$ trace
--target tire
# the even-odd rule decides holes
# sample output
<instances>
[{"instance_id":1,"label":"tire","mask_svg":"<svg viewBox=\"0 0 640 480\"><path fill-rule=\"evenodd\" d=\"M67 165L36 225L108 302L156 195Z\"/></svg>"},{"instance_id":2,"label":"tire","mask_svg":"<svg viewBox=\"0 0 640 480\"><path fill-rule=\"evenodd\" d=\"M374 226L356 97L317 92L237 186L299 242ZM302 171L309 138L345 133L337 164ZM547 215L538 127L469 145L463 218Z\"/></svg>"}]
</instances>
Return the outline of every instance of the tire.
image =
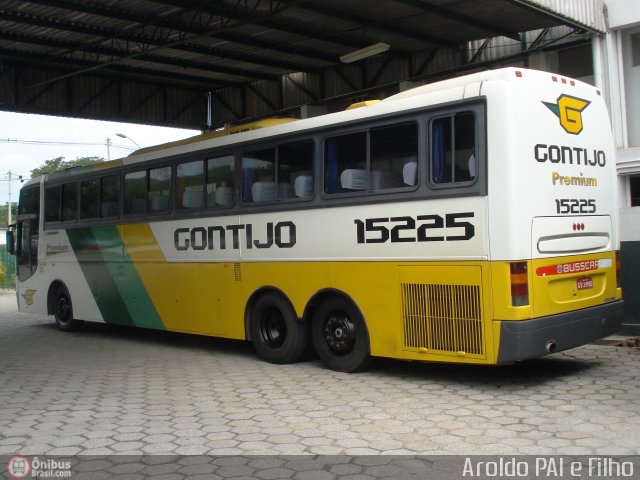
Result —
<instances>
[{"instance_id":1,"label":"tire","mask_svg":"<svg viewBox=\"0 0 640 480\"><path fill-rule=\"evenodd\" d=\"M56 324L59 329L66 332L71 332L79 330L82 326L83 322L73 318L73 310L70 296L66 288L60 285L56 291L53 302L53 312Z\"/></svg>"},{"instance_id":2,"label":"tire","mask_svg":"<svg viewBox=\"0 0 640 480\"><path fill-rule=\"evenodd\" d=\"M250 327L250 332L253 345L260 358L270 363L281 364L293 363L300 360L308 351L310 347L310 335L308 323L299 319L289 302L280 295L273 293L261 295L251 308Z\"/></svg>"},{"instance_id":3,"label":"tire","mask_svg":"<svg viewBox=\"0 0 640 480\"><path fill-rule=\"evenodd\" d=\"M366 368L370 362L368 333L364 319L356 306L350 301L342 297L331 297L324 300L317 308L313 315L311 333L313 344L318 356L326 367L334 371L347 372L354 372Z\"/></svg>"}]
</instances>

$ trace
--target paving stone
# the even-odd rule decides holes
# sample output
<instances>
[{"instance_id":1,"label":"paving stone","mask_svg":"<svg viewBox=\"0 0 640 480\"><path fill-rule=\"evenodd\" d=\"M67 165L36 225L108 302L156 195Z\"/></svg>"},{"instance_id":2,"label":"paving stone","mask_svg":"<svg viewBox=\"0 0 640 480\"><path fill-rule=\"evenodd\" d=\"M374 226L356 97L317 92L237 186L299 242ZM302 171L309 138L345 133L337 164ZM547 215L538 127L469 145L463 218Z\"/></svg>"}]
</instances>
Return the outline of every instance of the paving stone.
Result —
<instances>
[{"instance_id":1,"label":"paving stone","mask_svg":"<svg viewBox=\"0 0 640 480\"><path fill-rule=\"evenodd\" d=\"M533 455L562 454L640 454L640 441L636 427L640 422L639 382L640 353L639 349L591 345L512 366L495 368L379 361L370 371L350 375L325 370L317 360L291 365L273 365L259 361L251 348L239 342L210 344L191 336L154 337L152 332L89 324L84 333L64 335L51 326L51 319L15 313L15 295L0 295L0 454L73 454L298 455L528 454ZM300 471L281 464L264 467L264 479L289 478ZM306 470L378 478L346 465L335 471L315 465ZM192 470L158 473L164 475L205 475L213 473L203 464L192 463ZM238 478L254 474L238 469ZM126 475L140 475L134 468Z\"/></svg>"}]
</instances>

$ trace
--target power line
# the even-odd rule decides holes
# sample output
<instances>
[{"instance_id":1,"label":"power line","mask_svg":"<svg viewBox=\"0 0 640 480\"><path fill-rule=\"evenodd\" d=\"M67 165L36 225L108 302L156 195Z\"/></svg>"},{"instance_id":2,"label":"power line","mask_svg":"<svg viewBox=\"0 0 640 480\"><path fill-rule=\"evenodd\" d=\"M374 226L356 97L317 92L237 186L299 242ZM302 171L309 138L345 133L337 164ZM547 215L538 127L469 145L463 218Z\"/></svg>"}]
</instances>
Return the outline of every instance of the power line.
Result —
<instances>
[{"instance_id":1,"label":"power line","mask_svg":"<svg viewBox=\"0 0 640 480\"><path fill-rule=\"evenodd\" d=\"M21 144L32 145L61 145L84 146L103 146L106 144L103 142L82 142L60 141L47 141L43 140L23 139L14 139L8 138L6 139L0 139L0 142L5 143ZM136 149L126 145L118 144L111 142L110 145L111 146L119 148L130 151L136 150Z\"/></svg>"}]
</instances>

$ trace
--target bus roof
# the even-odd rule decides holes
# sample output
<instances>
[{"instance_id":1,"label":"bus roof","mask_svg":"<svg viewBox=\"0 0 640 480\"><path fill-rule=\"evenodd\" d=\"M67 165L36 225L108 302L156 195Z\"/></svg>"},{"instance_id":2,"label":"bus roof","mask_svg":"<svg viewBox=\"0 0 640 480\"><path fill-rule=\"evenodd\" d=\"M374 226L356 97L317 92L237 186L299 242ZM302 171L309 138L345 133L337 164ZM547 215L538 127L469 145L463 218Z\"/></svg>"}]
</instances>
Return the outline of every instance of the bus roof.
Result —
<instances>
[{"instance_id":1,"label":"bus roof","mask_svg":"<svg viewBox=\"0 0 640 480\"><path fill-rule=\"evenodd\" d=\"M387 98L379 102L361 102L344 111L301 120L293 118L278 118L266 119L217 131L199 135L182 140L140 149L125 158L84 167L76 167L51 174L51 179L60 176L84 174L89 171L139 163L166 157L195 152L205 149L228 146L247 141L264 139L358 120L363 118L381 116L413 109L420 105L436 104L469 98L479 95L481 84L488 81L515 81L521 78L525 80L549 80L558 76L552 73L521 68L510 67L484 71L440 81L410 89ZM416 102L416 97L428 97L420 102ZM438 98L427 98L433 94L437 94ZM575 80L571 82L584 83Z\"/></svg>"}]
</instances>

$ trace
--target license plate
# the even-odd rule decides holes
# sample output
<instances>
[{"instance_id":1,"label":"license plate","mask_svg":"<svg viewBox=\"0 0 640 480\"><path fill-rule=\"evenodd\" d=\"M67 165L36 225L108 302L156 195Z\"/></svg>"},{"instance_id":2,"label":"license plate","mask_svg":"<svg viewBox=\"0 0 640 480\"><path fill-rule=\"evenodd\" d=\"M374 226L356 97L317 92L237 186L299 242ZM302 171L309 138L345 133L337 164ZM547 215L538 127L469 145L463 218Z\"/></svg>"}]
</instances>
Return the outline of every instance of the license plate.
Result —
<instances>
[{"instance_id":1,"label":"license plate","mask_svg":"<svg viewBox=\"0 0 640 480\"><path fill-rule=\"evenodd\" d=\"M592 289L593 287L593 280L591 276L585 276L577 279L577 289L580 290Z\"/></svg>"}]
</instances>

